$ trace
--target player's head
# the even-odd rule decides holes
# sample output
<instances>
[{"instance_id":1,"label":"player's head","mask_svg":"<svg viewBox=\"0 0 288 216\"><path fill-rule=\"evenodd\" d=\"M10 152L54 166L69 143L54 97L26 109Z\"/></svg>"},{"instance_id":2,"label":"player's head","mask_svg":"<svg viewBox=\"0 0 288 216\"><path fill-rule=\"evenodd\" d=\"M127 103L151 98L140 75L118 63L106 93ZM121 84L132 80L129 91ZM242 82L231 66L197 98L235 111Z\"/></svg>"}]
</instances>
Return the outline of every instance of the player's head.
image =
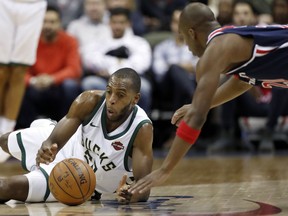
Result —
<instances>
[{"instance_id":1,"label":"player's head","mask_svg":"<svg viewBox=\"0 0 288 216\"><path fill-rule=\"evenodd\" d=\"M114 8L110 10L110 25L112 32L113 38L122 38L124 35L127 28L131 26L130 19L130 10L126 8Z\"/></svg>"},{"instance_id":2,"label":"player's head","mask_svg":"<svg viewBox=\"0 0 288 216\"><path fill-rule=\"evenodd\" d=\"M42 36L45 40L50 41L54 40L54 39L57 35L58 32L61 28L61 15L60 11L58 7L52 5L48 5L46 11L45 18L44 16L44 21L42 29Z\"/></svg>"},{"instance_id":3,"label":"player's head","mask_svg":"<svg viewBox=\"0 0 288 216\"><path fill-rule=\"evenodd\" d=\"M132 109L138 102L140 98L141 79L140 78L136 71L130 68L121 68L112 74L109 79L106 90L106 98L107 116L109 120L114 121L120 121L126 118L130 113Z\"/></svg>"},{"instance_id":4,"label":"player's head","mask_svg":"<svg viewBox=\"0 0 288 216\"><path fill-rule=\"evenodd\" d=\"M179 32L183 35L185 42L188 46L190 51L195 55L201 57L205 49L208 35L212 31L220 26L216 20L214 15L210 8L206 5L201 3L191 3L186 6L182 12L180 17L179 28Z\"/></svg>"}]
</instances>

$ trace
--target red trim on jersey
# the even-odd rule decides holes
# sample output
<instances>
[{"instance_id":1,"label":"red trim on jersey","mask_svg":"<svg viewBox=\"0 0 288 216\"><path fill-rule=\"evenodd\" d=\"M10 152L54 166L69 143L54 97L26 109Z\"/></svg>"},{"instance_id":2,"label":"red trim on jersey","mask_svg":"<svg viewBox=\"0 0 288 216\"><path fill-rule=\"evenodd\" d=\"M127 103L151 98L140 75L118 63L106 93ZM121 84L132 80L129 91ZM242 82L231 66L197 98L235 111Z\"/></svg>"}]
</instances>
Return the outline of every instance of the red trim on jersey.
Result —
<instances>
[{"instance_id":1,"label":"red trim on jersey","mask_svg":"<svg viewBox=\"0 0 288 216\"><path fill-rule=\"evenodd\" d=\"M215 30L211 33L210 34L208 37L208 41L210 41L216 34L220 33L224 30L229 28L233 28L236 26L231 25L229 26L225 26L221 28Z\"/></svg>"},{"instance_id":2,"label":"red trim on jersey","mask_svg":"<svg viewBox=\"0 0 288 216\"><path fill-rule=\"evenodd\" d=\"M274 50L276 48L274 48L270 50L263 50L257 49L256 53L259 54L266 54Z\"/></svg>"}]
</instances>

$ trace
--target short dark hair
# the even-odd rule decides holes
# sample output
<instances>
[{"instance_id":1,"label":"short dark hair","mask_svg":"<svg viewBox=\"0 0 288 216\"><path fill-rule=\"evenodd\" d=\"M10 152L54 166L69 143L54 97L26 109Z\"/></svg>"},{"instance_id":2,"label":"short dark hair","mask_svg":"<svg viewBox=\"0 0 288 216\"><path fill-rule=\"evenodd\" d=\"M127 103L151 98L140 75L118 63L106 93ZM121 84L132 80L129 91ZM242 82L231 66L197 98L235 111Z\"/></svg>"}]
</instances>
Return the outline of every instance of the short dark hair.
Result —
<instances>
[{"instance_id":1,"label":"short dark hair","mask_svg":"<svg viewBox=\"0 0 288 216\"><path fill-rule=\"evenodd\" d=\"M113 8L109 10L110 14L110 19L112 16L123 15L129 20L130 20L131 16L131 11L129 9L120 7L116 7L118 8Z\"/></svg>"},{"instance_id":2,"label":"short dark hair","mask_svg":"<svg viewBox=\"0 0 288 216\"><path fill-rule=\"evenodd\" d=\"M131 80L131 86L132 90L138 93L140 92L141 84L141 79L139 75L136 71L131 68L121 68L112 74L110 78L111 80L111 77L115 77L124 79L128 79Z\"/></svg>"},{"instance_id":3,"label":"short dark hair","mask_svg":"<svg viewBox=\"0 0 288 216\"><path fill-rule=\"evenodd\" d=\"M235 2L234 0L233 7L233 11L235 10L235 6L238 4L247 4L251 9L254 15L258 15L260 14L259 12L251 1L247 0L236 0Z\"/></svg>"},{"instance_id":4,"label":"short dark hair","mask_svg":"<svg viewBox=\"0 0 288 216\"><path fill-rule=\"evenodd\" d=\"M48 4L46 9L46 13L48 11L53 11L57 13L58 14L60 19L62 18L62 14L58 6L57 6L53 4Z\"/></svg>"}]
</instances>

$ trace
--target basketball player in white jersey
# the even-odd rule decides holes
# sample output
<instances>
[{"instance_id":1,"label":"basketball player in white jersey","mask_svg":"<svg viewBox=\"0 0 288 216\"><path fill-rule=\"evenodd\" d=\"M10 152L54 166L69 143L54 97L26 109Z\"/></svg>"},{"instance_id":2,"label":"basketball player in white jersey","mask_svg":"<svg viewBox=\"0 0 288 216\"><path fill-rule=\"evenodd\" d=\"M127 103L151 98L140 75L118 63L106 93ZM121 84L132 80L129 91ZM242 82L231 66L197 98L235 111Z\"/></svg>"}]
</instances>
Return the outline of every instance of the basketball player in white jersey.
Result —
<instances>
[{"instance_id":1,"label":"basketball player in white jersey","mask_svg":"<svg viewBox=\"0 0 288 216\"><path fill-rule=\"evenodd\" d=\"M28 66L30 66L34 64L36 56L36 51L46 8L47 0L0 0L0 33L1 37L0 42L0 120L0 135L8 132L14 129L25 89L24 76ZM4 161L9 157L0 148L0 162Z\"/></svg>"},{"instance_id":2,"label":"basketball player in white jersey","mask_svg":"<svg viewBox=\"0 0 288 216\"><path fill-rule=\"evenodd\" d=\"M79 95L72 104L67 115L55 125L50 120L34 122L30 128L13 132L2 136L0 140L0 147L21 161L24 169L31 171L27 174L0 179L0 198L2 202L12 199L28 202L56 201L50 192L47 183L50 172L56 163L66 158L74 157L79 158L87 162L95 172L97 182L95 192L95 199L100 199L100 194L117 192L117 200L122 203L145 201L149 198L150 191L144 194L136 194L132 196L128 193L129 185L151 172L153 159L152 147L153 135L153 126L147 115L137 104L139 100L141 81L138 73L129 68L124 68L117 71L110 77L105 94L99 91L86 91ZM34 125L40 123L44 125ZM36 153L37 157L35 162Z\"/></svg>"}]
</instances>

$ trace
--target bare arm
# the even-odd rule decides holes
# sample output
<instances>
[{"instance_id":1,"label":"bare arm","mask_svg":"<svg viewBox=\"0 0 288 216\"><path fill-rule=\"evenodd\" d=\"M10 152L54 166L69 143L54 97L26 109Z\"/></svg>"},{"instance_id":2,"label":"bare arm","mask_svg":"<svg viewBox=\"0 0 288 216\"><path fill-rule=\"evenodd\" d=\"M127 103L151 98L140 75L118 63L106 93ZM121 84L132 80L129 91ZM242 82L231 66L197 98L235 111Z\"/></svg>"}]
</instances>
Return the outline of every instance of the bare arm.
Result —
<instances>
[{"instance_id":1,"label":"bare arm","mask_svg":"<svg viewBox=\"0 0 288 216\"><path fill-rule=\"evenodd\" d=\"M211 41L205 52L199 61L196 70L196 74L198 82L192 103L184 117L184 121L188 124L189 127L200 130L205 122L209 111L213 101L214 96L219 84L220 74L225 72L234 65L249 59L251 54L252 47L251 46L251 40L243 39L236 35L227 35L225 36L220 36ZM170 150L161 167L139 181L135 186L130 189L130 193L143 192L152 187L160 184L166 180L174 168L187 152L190 149L191 145L179 137L176 136ZM234 44L230 42L234 40Z\"/></svg>"},{"instance_id":2,"label":"bare arm","mask_svg":"<svg viewBox=\"0 0 288 216\"><path fill-rule=\"evenodd\" d=\"M93 109L100 99L102 92L98 91L86 91L78 96L72 104L67 115L60 120L57 124L48 138L43 143L37 154L36 160L37 166L41 163L48 164L54 160L57 153L66 143L76 131L85 118L91 113Z\"/></svg>"},{"instance_id":3,"label":"bare arm","mask_svg":"<svg viewBox=\"0 0 288 216\"><path fill-rule=\"evenodd\" d=\"M216 92L213 98L210 108L213 108L223 104L235 98L252 88L253 86L246 83L233 77L229 77L231 78L228 80L219 87L218 87ZM188 111L191 104L186 104L177 110L176 110L172 117L171 122L173 124L178 125Z\"/></svg>"},{"instance_id":4,"label":"bare arm","mask_svg":"<svg viewBox=\"0 0 288 216\"><path fill-rule=\"evenodd\" d=\"M232 76L232 77L220 86L217 90L215 94L211 104L211 108L213 108L223 104L235 98L252 88L253 86L238 79Z\"/></svg>"},{"instance_id":5,"label":"bare arm","mask_svg":"<svg viewBox=\"0 0 288 216\"><path fill-rule=\"evenodd\" d=\"M247 83L244 82L233 77L229 77L231 78L225 82L219 87L218 87L216 92L211 103L210 109L211 108L213 108L231 100L235 98L248 90L252 88L252 86ZM187 104L176 110L172 117L171 122L173 124L178 125L181 120L182 120L184 116L188 111L190 107L191 104ZM250 53L244 50L250 48L247 48L247 42L244 42L246 45L243 45L244 53L246 53L248 53L242 56L238 57L236 55L236 59L233 61L232 59L232 64L228 62L225 64L228 64L222 73L226 71L231 65L235 65L233 63L238 61L240 62L245 60L243 59L248 59ZM231 58L230 56L226 55L219 54L218 53L219 57L223 56L227 59L226 60ZM211 65L212 70L217 70L217 67L213 69L213 65ZM217 60L213 62L221 63ZM232 47L232 49L238 49L237 47L235 48ZM240 37L236 35L232 37ZM236 51L241 53L241 50ZM234 55L235 57L235 54L231 54L232 56ZM248 40L248 44L249 46L249 42ZM225 52L225 50L222 51ZM217 59L217 56L215 58ZM206 65L206 60L205 63ZM212 63L207 63L210 64Z\"/></svg>"},{"instance_id":6,"label":"bare arm","mask_svg":"<svg viewBox=\"0 0 288 216\"><path fill-rule=\"evenodd\" d=\"M133 148L133 153L132 157L133 163L133 171L134 177L136 182L142 178L150 173L151 173L153 162L153 152L152 148L153 138L153 129L152 125L147 123L147 124L143 125L138 134L136 138L134 147ZM131 202L140 201L147 201L149 197L150 193L150 189L149 191L147 191L143 194L133 194L132 199L131 197Z\"/></svg>"},{"instance_id":7,"label":"bare arm","mask_svg":"<svg viewBox=\"0 0 288 216\"><path fill-rule=\"evenodd\" d=\"M152 148L153 136L153 126L149 123L145 123L141 128L138 133L134 142L132 156L132 161L133 173L136 183L140 179L147 175L151 172L152 168L153 160L153 152ZM140 194L136 193L131 196L128 191L129 187L125 186L121 189L117 191L118 195L118 201L123 203L143 201L147 201L150 194L150 190L148 190L144 193Z\"/></svg>"}]
</instances>

